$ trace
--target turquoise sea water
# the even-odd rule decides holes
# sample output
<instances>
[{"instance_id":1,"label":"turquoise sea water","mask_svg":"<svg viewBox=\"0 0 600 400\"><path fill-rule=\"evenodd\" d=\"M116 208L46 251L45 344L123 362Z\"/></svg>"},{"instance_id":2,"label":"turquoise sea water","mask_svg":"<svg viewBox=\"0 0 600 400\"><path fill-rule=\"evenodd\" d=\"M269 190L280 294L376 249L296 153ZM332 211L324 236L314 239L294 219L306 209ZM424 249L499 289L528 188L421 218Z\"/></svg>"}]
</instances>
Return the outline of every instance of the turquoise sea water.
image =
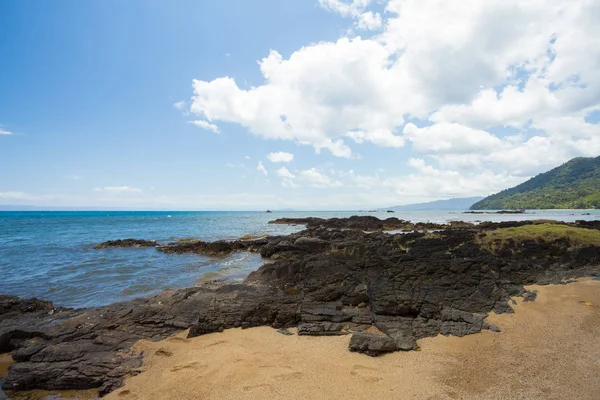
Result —
<instances>
[{"instance_id":1,"label":"turquoise sea water","mask_svg":"<svg viewBox=\"0 0 600 400\"><path fill-rule=\"evenodd\" d=\"M36 297L51 300L58 306L79 307L92 307L152 294L164 289L192 286L207 273L217 273L225 279L242 279L251 271L263 265L260 256L255 254L237 253L225 258L214 258L198 255L166 255L151 249L120 249L92 250L95 244L108 240L129 238L148 239L166 242L184 238L195 238L205 240L232 239L248 234L288 234L303 228L281 225L269 225L268 221L276 218L313 216L326 218L356 215L374 215L380 218L396 217L413 221L445 222L451 220L513 220L546 218L569 221L580 219L600 219L600 211L560 211L538 211L520 215L472 215L459 212L434 211L385 213L343 212L276 212L269 214L262 212L33 212L0 212L0 292L25 297Z\"/></svg>"}]
</instances>

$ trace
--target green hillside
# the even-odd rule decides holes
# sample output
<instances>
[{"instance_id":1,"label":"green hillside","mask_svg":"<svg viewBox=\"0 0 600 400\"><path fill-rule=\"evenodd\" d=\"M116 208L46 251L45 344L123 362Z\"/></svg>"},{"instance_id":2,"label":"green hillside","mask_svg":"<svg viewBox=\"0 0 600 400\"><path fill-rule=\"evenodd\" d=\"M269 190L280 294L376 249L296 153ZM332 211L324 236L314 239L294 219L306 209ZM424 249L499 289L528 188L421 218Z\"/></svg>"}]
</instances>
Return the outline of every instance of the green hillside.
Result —
<instances>
[{"instance_id":1,"label":"green hillside","mask_svg":"<svg viewBox=\"0 0 600 400\"><path fill-rule=\"evenodd\" d=\"M594 158L576 158L548 172L539 175L513 188L504 190L475 203L470 210L496 210L519 209L588 209L593 208L600 209L600 157Z\"/></svg>"}]
</instances>

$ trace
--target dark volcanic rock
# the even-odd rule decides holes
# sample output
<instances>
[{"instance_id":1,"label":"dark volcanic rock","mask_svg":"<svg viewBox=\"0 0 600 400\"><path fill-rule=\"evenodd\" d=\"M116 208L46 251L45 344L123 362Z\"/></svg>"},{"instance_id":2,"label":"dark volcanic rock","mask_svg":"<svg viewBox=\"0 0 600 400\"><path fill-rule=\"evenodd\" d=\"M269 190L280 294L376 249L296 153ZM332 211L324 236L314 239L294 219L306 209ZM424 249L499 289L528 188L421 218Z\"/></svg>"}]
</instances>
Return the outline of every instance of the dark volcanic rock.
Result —
<instances>
[{"instance_id":1,"label":"dark volcanic rock","mask_svg":"<svg viewBox=\"0 0 600 400\"><path fill-rule=\"evenodd\" d=\"M135 248L152 247L156 247L157 245L156 241L143 240L139 239L122 239L117 240L107 241L94 246L94 249L120 248Z\"/></svg>"},{"instance_id":2,"label":"dark volcanic rock","mask_svg":"<svg viewBox=\"0 0 600 400\"><path fill-rule=\"evenodd\" d=\"M365 231L392 230L403 230L407 231L418 230L426 230L445 229L450 227L449 225L430 223L418 223L414 224L409 221L399 219L394 217L383 220L373 216L354 216L347 218L336 218L326 219L310 217L306 218L281 218L268 222L271 224L280 224L303 225L309 228L313 228L318 227L334 229L357 229ZM463 226L473 227L473 224L462 222Z\"/></svg>"},{"instance_id":3,"label":"dark volcanic rock","mask_svg":"<svg viewBox=\"0 0 600 400\"><path fill-rule=\"evenodd\" d=\"M8 314L15 314L19 315L25 313L31 313L41 311L49 312L55 308L51 302L37 299L23 299L13 296L0 295L0 316L4 317Z\"/></svg>"},{"instance_id":4,"label":"dark volcanic rock","mask_svg":"<svg viewBox=\"0 0 600 400\"><path fill-rule=\"evenodd\" d=\"M527 290L529 291L526 291L523 297L523 301L526 302L533 302L536 300L538 292L537 290L531 291Z\"/></svg>"},{"instance_id":5,"label":"dark volcanic rock","mask_svg":"<svg viewBox=\"0 0 600 400\"><path fill-rule=\"evenodd\" d=\"M416 339L412 336L408 336L399 334L394 337L386 335L371 334L365 333L354 333L350 339L349 348L350 351L363 353L372 356L378 356L382 354L398 351L407 351L417 349Z\"/></svg>"},{"instance_id":6,"label":"dark volcanic rock","mask_svg":"<svg viewBox=\"0 0 600 400\"><path fill-rule=\"evenodd\" d=\"M263 238L261 239L228 241L224 240L213 242L208 242L192 239L184 239L158 247L157 249L163 253L176 254L192 253L201 254L212 256L225 256L233 252L240 251L256 251L263 246L268 243L268 238Z\"/></svg>"},{"instance_id":7,"label":"dark volcanic rock","mask_svg":"<svg viewBox=\"0 0 600 400\"><path fill-rule=\"evenodd\" d=\"M46 310L24 314L17 319L0 316L0 336L2 340L0 352L12 351L15 363L10 369L4 383L5 390L21 390L37 388L52 389L72 389L101 388L101 392L108 392L120 386L125 375L133 373L141 366L141 357L128 351L136 341L145 338L159 340L188 327L197 321L198 315L197 306L202 303L202 290L194 288L174 291L165 291L150 299L140 299L125 303L119 303L97 309L81 310L57 310L51 313Z\"/></svg>"},{"instance_id":8,"label":"dark volcanic rock","mask_svg":"<svg viewBox=\"0 0 600 400\"><path fill-rule=\"evenodd\" d=\"M89 310L54 310L48 302L0 297L0 352L11 351L16 362L11 368L5 382L6 389L62 389L100 387L104 393L119 387L125 375L137 373L142 358L129 350L138 339L160 340L189 327L191 337L238 327L244 328L267 325L276 328L297 327L299 335L332 335L353 334L349 349L372 355L417 348L415 340L439 334L463 336L491 328L485 321L488 312L512 312L507 300L526 292L522 286L535 283L557 283L599 272L600 253L596 247L572 248L565 241L510 243L493 253L479 245L475 240L481 229L488 230L509 224L488 224L480 228L456 225L432 234L416 232L394 235L376 230L402 220L380 220L362 217L345 220L324 220L309 222L306 230L286 236L244 241L222 241L211 243L194 240L186 240L159 247L164 252L224 255L234 251L255 251L273 260L249 275L245 282L236 284L208 283L196 288L165 291L153 297ZM374 326L382 335L369 334Z\"/></svg>"}]
</instances>

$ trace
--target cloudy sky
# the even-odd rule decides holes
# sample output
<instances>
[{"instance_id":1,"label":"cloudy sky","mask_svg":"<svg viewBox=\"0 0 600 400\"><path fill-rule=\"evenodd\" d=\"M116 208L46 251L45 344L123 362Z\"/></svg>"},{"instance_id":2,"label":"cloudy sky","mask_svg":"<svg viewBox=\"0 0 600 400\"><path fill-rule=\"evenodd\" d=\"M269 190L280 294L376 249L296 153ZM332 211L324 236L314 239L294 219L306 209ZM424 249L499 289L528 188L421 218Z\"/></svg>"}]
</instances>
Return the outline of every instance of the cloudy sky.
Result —
<instances>
[{"instance_id":1,"label":"cloudy sky","mask_svg":"<svg viewBox=\"0 0 600 400\"><path fill-rule=\"evenodd\" d=\"M105 0L36 2L9 0L0 5L0 204L178 209L256 209L292 207L302 209L355 209L490 194L514 185L577 156L600 156L600 1L594 0L335 0L111 1Z\"/></svg>"}]
</instances>

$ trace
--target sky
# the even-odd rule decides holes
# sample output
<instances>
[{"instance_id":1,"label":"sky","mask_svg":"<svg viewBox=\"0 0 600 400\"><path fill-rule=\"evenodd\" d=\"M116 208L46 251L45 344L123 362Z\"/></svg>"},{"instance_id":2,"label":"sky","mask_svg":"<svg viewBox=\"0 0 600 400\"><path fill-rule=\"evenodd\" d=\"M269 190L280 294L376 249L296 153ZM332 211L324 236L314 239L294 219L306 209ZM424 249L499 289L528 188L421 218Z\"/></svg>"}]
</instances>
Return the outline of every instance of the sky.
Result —
<instances>
[{"instance_id":1,"label":"sky","mask_svg":"<svg viewBox=\"0 0 600 400\"><path fill-rule=\"evenodd\" d=\"M190 210L333 209L337 210L382 207L458 197L483 196L511 187L576 157L600 156L600 2L593 0L268 0L177 1L137 0L38 1L7 0L0 3L0 205Z\"/></svg>"}]
</instances>

